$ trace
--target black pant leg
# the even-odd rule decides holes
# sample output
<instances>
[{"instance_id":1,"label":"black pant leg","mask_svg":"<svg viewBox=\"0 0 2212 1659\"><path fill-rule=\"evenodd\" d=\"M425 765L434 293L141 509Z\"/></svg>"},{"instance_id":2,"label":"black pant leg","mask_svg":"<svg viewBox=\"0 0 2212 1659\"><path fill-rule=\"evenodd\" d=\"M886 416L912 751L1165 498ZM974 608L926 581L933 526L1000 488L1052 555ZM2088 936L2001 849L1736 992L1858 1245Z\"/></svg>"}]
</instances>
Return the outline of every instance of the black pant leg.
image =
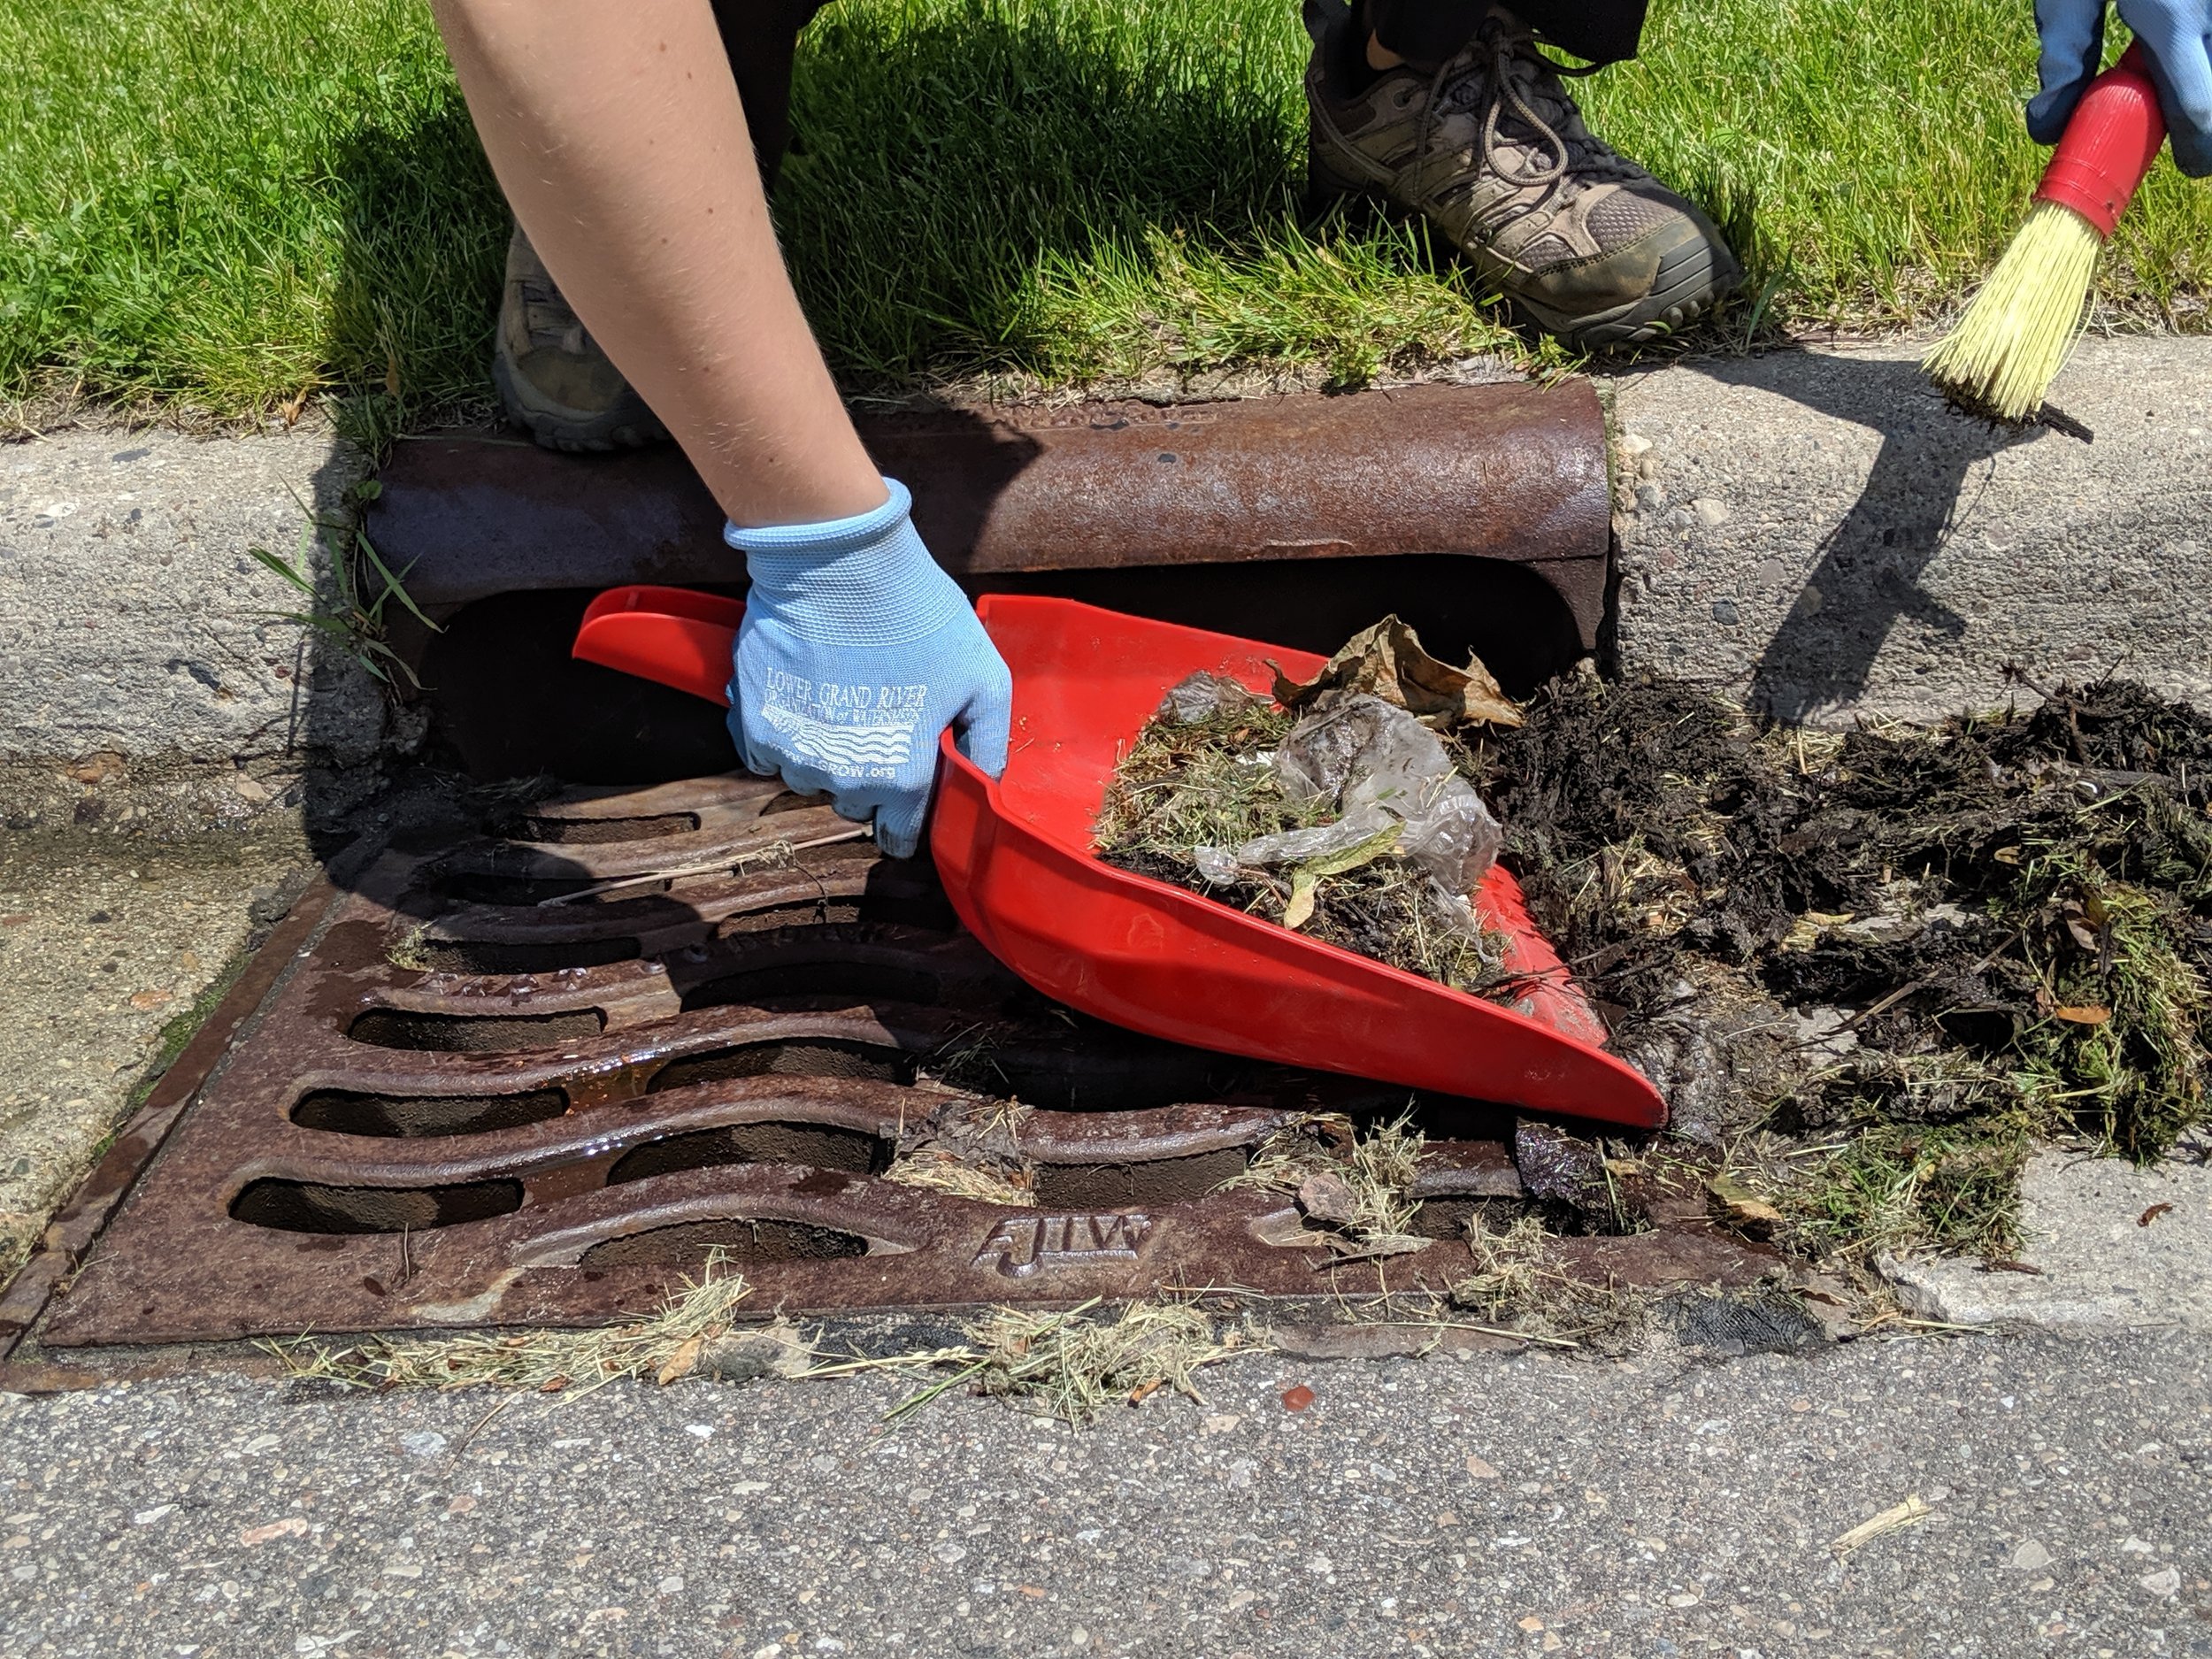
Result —
<instances>
[{"instance_id":1,"label":"black pant leg","mask_svg":"<svg viewBox=\"0 0 2212 1659\"><path fill-rule=\"evenodd\" d=\"M764 181L772 191L791 135L789 111L791 78L797 36L826 0L712 0L713 12L741 99Z\"/></svg>"},{"instance_id":2,"label":"black pant leg","mask_svg":"<svg viewBox=\"0 0 2212 1659\"><path fill-rule=\"evenodd\" d=\"M1619 61L1636 55L1647 0L1511 0L1505 7L1563 50L1594 62ZM1434 66L1455 54L1471 39L1481 20L1492 10L1490 0L1365 0L1364 13L1368 25L1384 47L1416 65Z\"/></svg>"}]
</instances>

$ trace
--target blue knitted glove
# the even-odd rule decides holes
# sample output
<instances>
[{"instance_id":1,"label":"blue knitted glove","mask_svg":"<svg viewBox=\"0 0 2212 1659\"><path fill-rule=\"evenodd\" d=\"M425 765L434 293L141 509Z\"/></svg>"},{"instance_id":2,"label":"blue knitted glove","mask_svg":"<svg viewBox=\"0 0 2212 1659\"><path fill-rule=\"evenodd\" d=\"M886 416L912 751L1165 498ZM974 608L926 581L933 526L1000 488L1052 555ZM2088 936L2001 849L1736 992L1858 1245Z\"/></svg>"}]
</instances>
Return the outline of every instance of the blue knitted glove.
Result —
<instances>
[{"instance_id":1,"label":"blue knitted glove","mask_svg":"<svg viewBox=\"0 0 2212 1659\"><path fill-rule=\"evenodd\" d=\"M875 841L892 857L913 856L918 849L937 764L939 735L950 726L964 755L994 777L1006 765L1011 678L964 594L930 557L910 521L910 493L898 481L886 480L890 500L870 513L824 524L725 530L726 542L745 553L751 585L735 647L729 726L749 771L779 776L797 793L827 793L841 816L874 824Z\"/></svg>"},{"instance_id":2,"label":"blue knitted glove","mask_svg":"<svg viewBox=\"0 0 2212 1659\"><path fill-rule=\"evenodd\" d=\"M2117 0L2116 10L2145 49L2177 165L2191 177L2212 175L2212 0ZM2090 81L2101 71L2104 42L2107 0L2037 0L2035 10L2041 45L2039 76L2041 91L2027 104L2027 124L2032 137L2044 145L2057 142Z\"/></svg>"}]
</instances>

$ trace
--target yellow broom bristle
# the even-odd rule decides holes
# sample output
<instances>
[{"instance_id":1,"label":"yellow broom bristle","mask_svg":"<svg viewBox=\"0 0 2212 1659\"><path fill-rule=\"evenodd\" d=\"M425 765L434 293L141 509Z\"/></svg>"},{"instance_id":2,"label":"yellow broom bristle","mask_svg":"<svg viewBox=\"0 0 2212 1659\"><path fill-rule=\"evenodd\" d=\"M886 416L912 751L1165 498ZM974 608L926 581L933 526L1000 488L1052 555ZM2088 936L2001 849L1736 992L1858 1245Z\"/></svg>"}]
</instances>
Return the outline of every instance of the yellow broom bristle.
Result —
<instances>
[{"instance_id":1,"label":"yellow broom bristle","mask_svg":"<svg viewBox=\"0 0 2212 1659\"><path fill-rule=\"evenodd\" d=\"M2000 262L1951 333L1924 359L1924 369L1954 397L2008 420L2023 420L2038 409L2078 335L2102 241L2095 227L2073 209L2045 201L2036 204Z\"/></svg>"}]
</instances>

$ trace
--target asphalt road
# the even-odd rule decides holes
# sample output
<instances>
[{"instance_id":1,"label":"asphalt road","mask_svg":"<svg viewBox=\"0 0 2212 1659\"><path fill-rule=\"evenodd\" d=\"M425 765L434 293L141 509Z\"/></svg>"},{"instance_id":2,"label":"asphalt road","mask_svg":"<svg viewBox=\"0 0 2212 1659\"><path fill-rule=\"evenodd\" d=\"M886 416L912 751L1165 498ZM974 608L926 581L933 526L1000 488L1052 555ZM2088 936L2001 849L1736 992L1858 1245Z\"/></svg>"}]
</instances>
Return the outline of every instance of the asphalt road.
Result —
<instances>
[{"instance_id":1,"label":"asphalt road","mask_svg":"<svg viewBox=\"0 0 2212 1659\"><path fill-rule=\"evenodd\" d=\"M1538 1356L1314 1363L1264 1356L1210 1374L1206 1406L1161 1396L1077 1431L995 1401L949 1395L885 1433L879 1416L908 1391L897 1379L611 1387L568 1402L457 1395L348 1395L218 1375L40 1399L0 1396L0 1653L75 1655L1142 1655L1366 1659L1383 1655L2212 1655L2212 1339L2174 1331L2073 1342L2052 1336L1860 1342L1806 1358L1652 1359L1617 1366ZM1912 1494L1932 1512L1839 1557L1829 1540ZM1301 1383L1317 1398L1293 1413L1280 1392Z\"/></svg>"}]
</instances>

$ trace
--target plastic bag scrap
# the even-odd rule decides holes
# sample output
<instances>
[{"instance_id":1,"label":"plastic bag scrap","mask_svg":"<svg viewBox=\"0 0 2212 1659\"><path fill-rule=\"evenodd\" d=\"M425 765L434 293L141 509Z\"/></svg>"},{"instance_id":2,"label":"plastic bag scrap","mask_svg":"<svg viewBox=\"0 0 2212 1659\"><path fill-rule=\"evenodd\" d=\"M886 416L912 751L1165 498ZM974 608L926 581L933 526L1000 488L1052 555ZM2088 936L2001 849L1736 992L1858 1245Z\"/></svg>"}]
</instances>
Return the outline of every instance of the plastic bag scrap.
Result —
<instances>
[{"instance_id":1,"label":"plastic bag scrap","mask_svg":"<svg viewBox=\"0 0 2212 1659\"><path fill-rule=\"evenodd\" d=\"M1178 725L1195 725L1215 718L1268 709L1269 700L1254 693L1231 678L1202 672L1192 674L1169 689L1155 718L1168 719Z\"/></svg>"},{"instance_id":2,"label":"plastic bag scrap","mask_svg":"<svg viewBox=\"0 0 2212 1659\"><path fill-rule=\"evenodd\" d=\"M1403 858L1433 879L1442 904L1440 917L1463 932L1478 928L1467 899L1493 864L1503 840L1503 831L1471 785L1455 771L1439 738L1406 710L1371 695L1341 694L1323 698L1280 741L1271 763L1286 796L1300 802L1325 801L1340 811L1333 823L1263 835L1233 849L1194 848L1193 861L1206 880L1220 885L1236 879L1239 869L1316 865L1356 853L1395 827L1396 835L1375 851Z\"/></svg>"}]
</instances>

